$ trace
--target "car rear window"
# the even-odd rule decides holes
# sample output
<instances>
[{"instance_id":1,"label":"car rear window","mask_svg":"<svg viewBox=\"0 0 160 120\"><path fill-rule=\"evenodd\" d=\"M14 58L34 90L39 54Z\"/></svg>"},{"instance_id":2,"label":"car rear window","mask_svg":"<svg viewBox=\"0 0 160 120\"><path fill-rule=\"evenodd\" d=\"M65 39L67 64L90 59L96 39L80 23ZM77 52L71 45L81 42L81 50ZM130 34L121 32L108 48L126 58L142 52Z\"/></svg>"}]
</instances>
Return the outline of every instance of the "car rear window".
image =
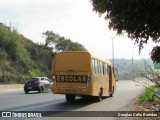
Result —
<instances>
[{"instance_id":1,"label":"car rear window","mask_svg":"<svg viewBox=\"0 0 160 120\"><path fill-rule=\"evenodd\" d=\"M29 82L36 82L40 79L36 78L30 78L26 81Z\"/></svg>"}]
</instances>

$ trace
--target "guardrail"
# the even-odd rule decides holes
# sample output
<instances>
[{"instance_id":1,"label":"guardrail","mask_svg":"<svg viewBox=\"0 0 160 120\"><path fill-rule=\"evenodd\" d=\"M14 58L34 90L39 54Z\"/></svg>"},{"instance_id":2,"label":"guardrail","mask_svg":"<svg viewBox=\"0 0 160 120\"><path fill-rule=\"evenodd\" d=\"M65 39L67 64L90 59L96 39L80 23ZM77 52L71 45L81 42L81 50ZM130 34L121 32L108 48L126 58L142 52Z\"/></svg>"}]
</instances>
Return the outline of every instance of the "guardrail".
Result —
<instances>
[{"instance_id":1,"label":"guardrail","mask_svg":"<svg viewBox=\"0 0 160 120\"><path fill-rule=\"evenodd\" d=\"M154 97L158 97L156 98L160 99L160 90L159 90L152 95L152 100L154 100Z\"/></svg>"}]
</instances>

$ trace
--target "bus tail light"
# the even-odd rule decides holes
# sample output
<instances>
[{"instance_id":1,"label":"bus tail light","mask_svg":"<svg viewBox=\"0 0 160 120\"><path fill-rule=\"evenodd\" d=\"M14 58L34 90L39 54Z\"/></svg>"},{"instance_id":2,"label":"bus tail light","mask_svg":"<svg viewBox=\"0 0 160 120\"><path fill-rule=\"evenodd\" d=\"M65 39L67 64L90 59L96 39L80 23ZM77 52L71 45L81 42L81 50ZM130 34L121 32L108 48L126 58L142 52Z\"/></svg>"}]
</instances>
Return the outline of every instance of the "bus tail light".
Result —
<instances>
[{"instance_id":1,"label":"bus tail light","mask_svg":"<svg viewBox=\"0 0 160 120\"><path fill-rule=\"evenodd\" d=\"M92 85L91 84L91 80L88 80L87 85L88 86Z\"/></svg>"},{"instance_id":2,"label":"bus tail light","mask_svg":"<svg viewBox=\"0 0 160 120\"><path fill-rule=\"evenodd\" d=\"M52 77L53 84L51 85L55 85L56 83L56 78L54 74Z\"/></svg>"},{"instance_id":3,"label":"bus tail light","mask_svg":"<svg viewBox=\"0 0 160 120\"><path fill-rule=\"evenodd\" d=\"M89 77L88 76L87 82L87 86L90 86L92 81L93 80Z\"/></svg>"},{"instance_id":4,"label":"bus tail light","mask_svg":"<svg viewBox=\"0 0 160 120\"><path fill-rule=\"evenodd\" d=\"M87 80L89 81L87 82L91 83L92 82L91 78Z\"/></svg>"},{"instance_id":5,"label":"bus tail light","mask_svg":"<svg viewBox=\"0 0 160 120\"><path fill-rule=\"evenodd\" d=\"M55 76L52 76L53 83L55 80Z\"/></svg>"}]
</instances>

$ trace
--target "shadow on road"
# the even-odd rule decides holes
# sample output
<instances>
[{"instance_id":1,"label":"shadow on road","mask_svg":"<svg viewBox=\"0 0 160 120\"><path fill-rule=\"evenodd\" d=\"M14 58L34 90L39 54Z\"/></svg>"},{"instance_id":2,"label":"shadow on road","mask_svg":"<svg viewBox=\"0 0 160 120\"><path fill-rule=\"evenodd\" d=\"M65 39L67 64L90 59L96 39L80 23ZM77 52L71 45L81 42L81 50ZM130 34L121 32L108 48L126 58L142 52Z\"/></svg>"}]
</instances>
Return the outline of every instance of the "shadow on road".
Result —
<instances>
[{"instance_id":1,"label":"shadow on road","mask_svg":"<svg viewBox=\"0 0 160 120\"><path fill-rule=\"evenodd\" d=\"M85 112L86 112L85 115L87 116L89 115L90 117L92 113L90 113L87 111L79 110L82 108L87 106L91 104L97 104L97 101L96 103L95 98L91 97L89 98L77 98L74 102L70 103L66 101L65 100L65 99L63 99L64 101L63 102L59 102L55 104L50 104L52 105L48 106L49 110L44 111L45 114L43 114L47 117L49 116L56 117L82 117L84 113ZM103 100L108 98L110 97L104 97ZM94 109L93 111L95 111Z\"/></svg>"},{"instance_id":2,"label":"shadow on road","mask_svg":"<svg viewBox=\"0 0 160 120\"><path fill-rule=\"evenodd\" d=\"M95 99L92 97L88 98L84 98L82 99L81 97L77 97L77 98L74 102L70 103L67 102L65 98L64 96L64 98L60 98L52 100L41 102L36 103L27 105L19 106L12 108L3 110L6 111L72 111L77 110L84 107L89 105L92 104L96 103ZM34 93L29 93L32 94L39 94L36 92L32 92ZM109 97L106 97L102 99L106 99ZM27 95L28 97L30 96L28 95Z\"/></svg>"},{"instance_id":3,"label":"shadow on road","mask_svg":"<svg viewBox=\"0 0 160 120\"><path fill-rule=\"evenodd\" d=\"M40 91L31 91L25 95L30 94L41 94L46 93L50 93L52 91L44 91L41 93L38 92ZM24 94L25 94L25 93L24 92Z\"/></svg>"}]
</instances>

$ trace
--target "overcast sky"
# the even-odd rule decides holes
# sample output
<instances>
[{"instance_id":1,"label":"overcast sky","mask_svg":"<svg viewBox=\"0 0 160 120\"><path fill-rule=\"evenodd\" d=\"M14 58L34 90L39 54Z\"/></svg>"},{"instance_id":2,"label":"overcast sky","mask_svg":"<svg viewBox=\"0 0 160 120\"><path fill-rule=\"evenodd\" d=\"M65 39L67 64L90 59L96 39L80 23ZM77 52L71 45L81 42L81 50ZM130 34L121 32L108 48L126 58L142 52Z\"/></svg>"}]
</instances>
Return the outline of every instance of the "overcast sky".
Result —
<instances>
[{"instance_id":1,"label":"overcast sky","mask_svg":"<svg viewBox=\"0 0 160 120\"><path fill-rule=\"evenodd\" d=\"M32 0L0 0L0 22L4 23L9 26L11 21L13 27L17 28L18 32L28 38L37 43L43 43L45 38L42 38L42 33L46 31L46 30L50 30L63 36L75 42L78 42L83 45L88 51L96 56L101 57L105 59L109 59L112 58L112 39L113 37L114 49L114 58L124 58L131 59L133 54L134 59L149 58L149 54L154 44L150 43L151 44L145 46L141 53L141 56L138 55L138 49L137 45L134 45L134 41L132 41L124 35L125 36L116 36L116 32L109 30L107 21L103 17L99 17L97 13L92 10L92 6L89 0Z\"/></svg>"}]
</instances>

